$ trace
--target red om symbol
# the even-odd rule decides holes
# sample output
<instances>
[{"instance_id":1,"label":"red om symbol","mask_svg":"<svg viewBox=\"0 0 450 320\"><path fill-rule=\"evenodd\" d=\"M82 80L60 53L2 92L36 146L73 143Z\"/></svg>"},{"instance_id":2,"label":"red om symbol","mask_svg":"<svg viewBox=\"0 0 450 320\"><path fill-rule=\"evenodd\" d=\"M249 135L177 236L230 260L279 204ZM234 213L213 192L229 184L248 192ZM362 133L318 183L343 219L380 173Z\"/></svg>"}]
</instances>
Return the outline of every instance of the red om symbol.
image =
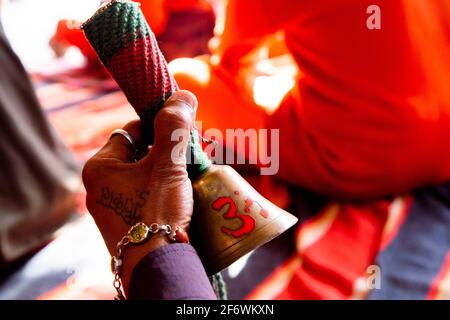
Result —
<instances>
[{"instance_id":1,"label":"red om symbol","mask_svg":"<svg viewBox=\"0 0 450 320\"><path fill-rule=\"evenodd\" d=\"M250 233L254 230L255 226L255 220L251 216L244 214L240 214L238 211L235 203L231 197L220 197L213 202L212 207L214 210L219 211L226 205L228 205L228 209L222 216L226 219L239 219L242 223L240 228L233 230L226 227L222 227L221 230L225 233L236 238L238 238Z\"/></svg>"}]
</instances>

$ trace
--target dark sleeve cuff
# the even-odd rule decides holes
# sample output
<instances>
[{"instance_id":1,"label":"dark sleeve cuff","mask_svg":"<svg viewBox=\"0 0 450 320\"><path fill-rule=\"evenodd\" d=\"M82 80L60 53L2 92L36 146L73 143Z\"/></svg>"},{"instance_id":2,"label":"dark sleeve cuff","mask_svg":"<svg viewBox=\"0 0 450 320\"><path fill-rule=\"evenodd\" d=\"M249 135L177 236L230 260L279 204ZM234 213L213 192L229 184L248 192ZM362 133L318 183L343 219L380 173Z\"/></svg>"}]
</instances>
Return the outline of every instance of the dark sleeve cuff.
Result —
<instances>
[{"instance_id":1,"label":"dark sleeve cuff","mask_svg":"<svg viewBox=\"0 0 450 320\"><path fill-rule=\"evenodd\" d=\"M210 283L203 266L195 250L191 245L185 244L171 244L162 247L146 255L137 265L133 271L129 286L128 295L128 299L174 300L191 299L216 299Z\"/></svg>"}]
</instances>

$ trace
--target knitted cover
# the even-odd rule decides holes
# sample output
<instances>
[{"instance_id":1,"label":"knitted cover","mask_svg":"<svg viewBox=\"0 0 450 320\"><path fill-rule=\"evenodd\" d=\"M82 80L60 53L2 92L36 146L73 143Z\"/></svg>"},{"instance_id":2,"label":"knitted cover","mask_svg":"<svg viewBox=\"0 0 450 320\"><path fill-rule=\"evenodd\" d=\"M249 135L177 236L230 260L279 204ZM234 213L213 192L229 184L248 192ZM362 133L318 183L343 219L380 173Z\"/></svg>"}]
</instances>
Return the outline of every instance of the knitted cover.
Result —
<instances>
[{"instance_id":1,"label":"knitted cover","mask_svg":"<svg viewBox=\"0 0 450 320\"><path fill-rule=\"evenodd\" d=\"M125 94L128 100L143 122L149 145L153 139L153 123L157 113L172 94L179 89L175 80L168 70L167 63L158 46L156 39L140 9L139 4L131 1L116 0L101 8L82 27L87 38L103 63ZM210 164L200 145L197 131L193 128L188 150L189 161L188 170L191 177L204 171Z\"/></svg>"}]
</instances>

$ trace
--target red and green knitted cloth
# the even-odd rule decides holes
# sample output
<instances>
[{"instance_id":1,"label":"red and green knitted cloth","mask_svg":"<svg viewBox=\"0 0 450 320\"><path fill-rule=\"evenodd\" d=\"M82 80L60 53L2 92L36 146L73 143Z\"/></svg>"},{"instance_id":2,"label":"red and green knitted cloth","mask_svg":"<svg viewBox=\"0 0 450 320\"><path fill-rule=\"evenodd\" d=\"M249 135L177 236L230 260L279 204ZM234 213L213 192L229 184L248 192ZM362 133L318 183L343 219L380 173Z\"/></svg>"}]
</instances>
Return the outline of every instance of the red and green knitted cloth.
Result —
<instances>
[{"instance_id":1,"label":"red and green knitted cloth","mask_svg":"<svg viewBox=\"0 0 450 320\"><path fill-rule=\"evenodd\" d=\"M178 89L178 85L168 69L167 63L158 46L156 39L140 9L138 3L127 1L116 0L101 8L83 26L84 31L87 38L97 53L100 59L125 94L128 100L144 123L149 134L149 144L152 140L153 122L157 113L162 107L165 101ZM193 130L189 147L189 160L188 170L191 177L205 170L208 165L208 160L204 154L200 145L197 131Z\"/></svg>"}]
</instances>

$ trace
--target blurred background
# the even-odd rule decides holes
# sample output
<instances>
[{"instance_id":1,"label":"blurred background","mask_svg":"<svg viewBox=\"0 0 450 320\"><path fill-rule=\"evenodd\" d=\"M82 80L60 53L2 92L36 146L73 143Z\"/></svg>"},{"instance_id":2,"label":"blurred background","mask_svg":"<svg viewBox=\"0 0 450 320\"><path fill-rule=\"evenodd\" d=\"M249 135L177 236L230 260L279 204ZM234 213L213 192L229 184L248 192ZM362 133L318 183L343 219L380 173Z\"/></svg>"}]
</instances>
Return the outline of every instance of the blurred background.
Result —
<instances>
[{"instance_id":1,"label":"blurred background","mask_svg":"<svg viewBox=\"0 0 450 320\"><path fill-rule=\"evenodd\" d=\"M44 69L46 65L55 61L55 54L49 44L50 40L55 33L58 22L64 19L72 19L80 21L84 21L91 16L98 6L98 2L90 0L68 1L47 0L39 1L23 0L21 1L3 1L2 16L2 20L6 35L10 41L13 48L20 58L25 67L32 72ZM75 66L83 64L83 56L75 49L72 47L65 58L67 63Z\"/></svg>"},{"instance_id":2,"label":"blurred background","mask_svg":"<svg viewBox=\"0 0 450 320\"><path fill-rule=\"evenodd\" d=\"M280 143L281 173L275 177L260 177L255 167L237 168L255 188L272 201L301 218L299 226L241 259L223 272L231 299L450 299L450 293L450 125L450 47L448 37L450 8L447 1L399 0L378 0L320 1L308 4L295 0L283 0L278 3L262 0L140 0L141 7L180 86L195 93L200 101L198 116L206 128L280 128L285 135ZM0 159L2 165L0 182L0 299L113 299L114 293L107 249L85 207L85 192L80 179L81 166L108 140L110 132L137 117L126 98L98 60L79 27L99 6L98 0L0 0L0 101L2 125ZM374 12L365 10L375 1L381 9L381 30L367 30L366 21Z\"/></svg>"}]
</instances>

